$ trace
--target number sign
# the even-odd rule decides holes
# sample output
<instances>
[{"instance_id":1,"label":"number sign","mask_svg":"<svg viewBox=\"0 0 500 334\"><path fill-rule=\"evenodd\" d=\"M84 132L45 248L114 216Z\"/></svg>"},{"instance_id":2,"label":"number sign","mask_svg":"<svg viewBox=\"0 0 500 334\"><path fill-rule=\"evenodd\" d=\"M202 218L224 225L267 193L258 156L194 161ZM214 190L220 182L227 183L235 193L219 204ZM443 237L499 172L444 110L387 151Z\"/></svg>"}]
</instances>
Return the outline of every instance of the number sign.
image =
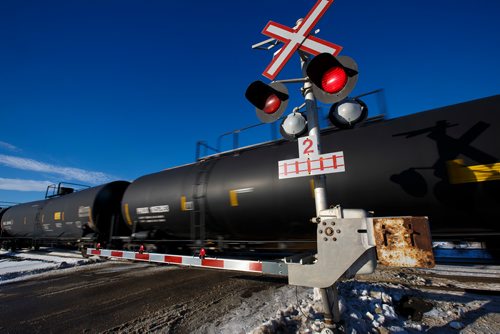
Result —
<instances>
[{"instance_id":1,"label":"number sign","mask_svg":"<svg viewBox=\"0 0 500 334\"><path fill-rule=\"evenodd\" d=\"M309 136L305 137L302 137L298 139L298 143L299 157L302 158L310 158L317 157L319 154L318 145L318 141L316 136Z\"/></svg>"}]
</instances>

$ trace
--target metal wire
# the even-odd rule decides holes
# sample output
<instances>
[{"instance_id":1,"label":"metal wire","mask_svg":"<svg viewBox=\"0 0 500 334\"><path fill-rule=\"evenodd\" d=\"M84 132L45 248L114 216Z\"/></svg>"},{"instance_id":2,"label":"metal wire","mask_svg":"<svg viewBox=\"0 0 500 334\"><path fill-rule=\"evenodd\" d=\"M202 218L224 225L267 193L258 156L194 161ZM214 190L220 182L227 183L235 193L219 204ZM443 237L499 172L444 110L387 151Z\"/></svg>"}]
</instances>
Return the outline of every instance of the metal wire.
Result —
<instances>
[{"instance_id":1,"label":"metal wire","mask_svg":"<svg viewBox=\"0 0 500 334\"><path fill-rule=\"evenodd\" d=\"M306 319L312 320L316 320L315 319L304 313L301 308L298 297L298 288L296 285L296 289L295 293L296 295L297 307L298 309Z\"/></svg>"}]
</instances>

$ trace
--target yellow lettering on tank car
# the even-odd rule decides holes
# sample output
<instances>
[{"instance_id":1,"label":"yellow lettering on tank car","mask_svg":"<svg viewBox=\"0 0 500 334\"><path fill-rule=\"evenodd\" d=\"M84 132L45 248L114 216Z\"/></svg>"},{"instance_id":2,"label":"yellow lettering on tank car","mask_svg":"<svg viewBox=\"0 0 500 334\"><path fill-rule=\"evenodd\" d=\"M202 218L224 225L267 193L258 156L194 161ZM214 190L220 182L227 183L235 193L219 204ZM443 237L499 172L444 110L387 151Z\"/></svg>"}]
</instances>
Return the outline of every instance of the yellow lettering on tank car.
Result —
<instances>
[{"instance_id":1,"label":"yellow lettering on tank car","mask_svg":"<svg viewBox=\"0 0 500 334\"><path fill-rule=\"evenodd\" d=\"M129 206L128 203L125 203L124 205L124 209L125 213L126 223L130 226L132 226L132 222L130 216L129 210Z\"/></svg>"},{"instance_id":2,"label":"yellow lettering on tank car","mask_svg":"<svg viewBox=\"0 0 500 334\"><path fill-rule=\"evenodd\" d=\"M229 191L230 205L233 207L235 207L239 205L238 201L237 192L235 190L231 190Z\"/></svg>"},{"instance_id":3,"label":"yellow lettering on tank car","mask_svg":"<svg viewBox=\"0 0 500 334\"><path fill-rule=\"evenodd\" d=\"M186 198L185 196L181 196L181 211L187 211L186 206Z\"/></svg>"},{"instance_id":4,"label":"yellow lettering on tank car","mask_svg":"<svg viewBox=\"0 0 500 334\"><path fill-rule=\"evenodd\" d=\"M61 220L61 212L54 212L54 220Z\"/></svg>"},{"instance_id":5,"label":"yellow lettering on tank car","mask_svg":"<svg viewBox=\"0 0 500 334\"><path fill-rule=\"evenodd\" d=\"M96 230L96 227L92 218L92 210L89 206L89 214L88 219L89 219L88 223L90 228L94 230Z\"/></svg>"}]
</instances>

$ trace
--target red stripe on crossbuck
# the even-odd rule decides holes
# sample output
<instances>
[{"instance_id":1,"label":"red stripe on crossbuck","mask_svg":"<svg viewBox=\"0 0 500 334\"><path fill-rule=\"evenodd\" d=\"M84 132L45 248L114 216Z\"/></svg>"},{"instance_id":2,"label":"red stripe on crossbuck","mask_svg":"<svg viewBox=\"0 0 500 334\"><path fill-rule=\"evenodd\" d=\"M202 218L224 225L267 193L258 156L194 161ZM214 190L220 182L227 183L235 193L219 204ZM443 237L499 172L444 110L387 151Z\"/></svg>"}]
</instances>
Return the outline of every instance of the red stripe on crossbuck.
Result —
<instances>
[{"instance_id":1,"label":"red stripe on crossbuck","mask_svg":"<svg viewBox=\"0 0 500 334\"><path fill-rule=\"evenodd\" d=\"M121 251L112 251L111 254L111 256L116 257L123 257L123 252Z\"/></svg>"},{"instance_id":2,"label":"red stripe on crossbuck","mask_svg":"<svg viewBox=\"0 0 500 334\"><path fill-rule=\"evenodd\" d=\"M101 254L100 250L94 250L96 249L92 250L91 249L91 254L94 255L100 255Z\"/></svg>"}]
</instances>

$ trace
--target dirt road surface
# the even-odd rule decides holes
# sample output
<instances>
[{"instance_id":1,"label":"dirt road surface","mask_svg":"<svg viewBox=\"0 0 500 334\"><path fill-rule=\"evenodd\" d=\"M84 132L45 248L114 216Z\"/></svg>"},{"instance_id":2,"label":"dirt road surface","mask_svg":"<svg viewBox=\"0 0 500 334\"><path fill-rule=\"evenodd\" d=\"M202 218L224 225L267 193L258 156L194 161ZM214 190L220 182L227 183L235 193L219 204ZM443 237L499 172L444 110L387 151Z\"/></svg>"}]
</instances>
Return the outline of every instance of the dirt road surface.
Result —
<instances>
[{"instance_id":1,"label":"dirt road surface","mask_svg":"<svg viewBox=\"0 0 500 334\"><path fill-rule=\"evenodd\" d=\"M285 281L229 272L160 266L140 263L108 262L97 268L79 270L70 274L52 275L0 286L0 333L99 333L134 332L139 333L160 331L164 333L188 333L212 326L226 313L256 292L285 285Z\"/></svg>"}]
</instances>

